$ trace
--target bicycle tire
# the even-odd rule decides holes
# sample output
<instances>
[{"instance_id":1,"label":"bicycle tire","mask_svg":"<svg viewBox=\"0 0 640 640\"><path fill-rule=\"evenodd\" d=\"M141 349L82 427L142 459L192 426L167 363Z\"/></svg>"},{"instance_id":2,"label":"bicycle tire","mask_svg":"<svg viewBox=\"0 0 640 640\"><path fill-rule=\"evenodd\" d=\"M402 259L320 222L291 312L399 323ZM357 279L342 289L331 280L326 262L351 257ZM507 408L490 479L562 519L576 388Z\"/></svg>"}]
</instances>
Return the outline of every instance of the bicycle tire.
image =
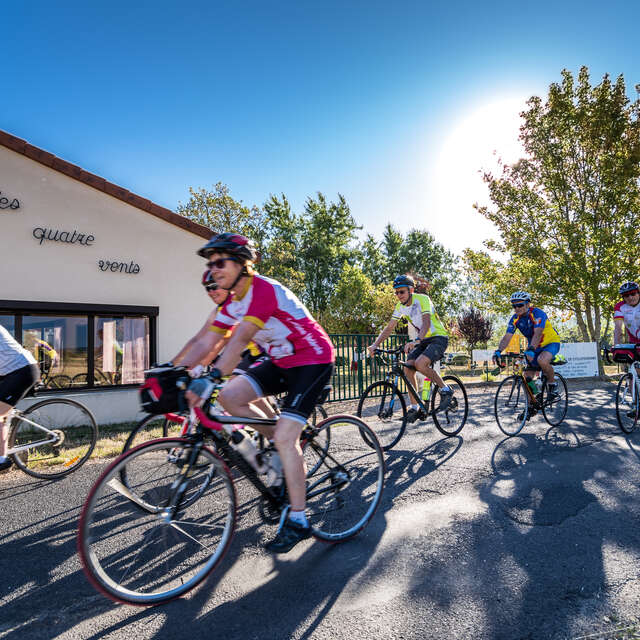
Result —
<instances>
[{"instance_id":1,"label":"bicycle tire","mask_svg":"<svg viewBox=\"0 0 640 640\"><path fill-rule=\"evenodd\" d=\"M452 375L446 375L441 379L453 390L454 394L450 404L444 412L436 411L436 397L440 397L439 388L434 389L431 396L431 413L436 427L444 436L451 437L457 435L465 425L468 415L469 407L467 393L462 381L456 376ZM450 415L461 418L461 422L455 429L448 426L450 422ZM447 426L442 419L442 413L444 414ZM462 403L464 405L460 411ZM438 413L440 413L440 418L438 418Z\"/></svg>"},{"instance_id":2,"label":"bicycle tire","mask_svg":"<svg viewBox=\"0 0 640 640\"><path fill-rule=\"evenodd\" d=\"M405 432L407 421L407 410L405 401L397 386L387 381L377 381L368 386L359 399L357 410L357 416L363 420L377 436L377 440L384 451L391 449L399 442Z\"/></svg>"},{"instance_id":3,"label":"bicycle tire","mask_svg":"<svg viewBox=\"0 0 640 640\"><path fill-rule=\"evenodd\" d=\"M548 404L548 382L545 377L541 391L542 397L541 407L543 416L550 426L556 426L560 425L566 416L568 408L568 389L565 379L559 373L555 372L555 378L558 384L558 394L561 399L554 401L555 406L558 415L553 415L551 409L551 405Z\"/></svg>"},{"instance_id":4,"label":"bicycle tire","mask_svg":"<svg viewBox=\"0 0 640 640\"><path fill-rule=\"evenodd\" d=\"M496 392L494 403L494 413L498 426L503 433L508 436L515 436L520 432L526 423L529 412L529 398L527 392L524 388L524 382L521 376L515 375L511 375L504 379L500 384ZM500 411L502 402L507 409L505 412ZM501 396L508 394L506 400Z\"/></svg>"},{"instance_id":5,"label":"bicycle tire","mask_svg":"<svg viewBox=\"0 0 640 640\"><path fill-rule=\"evenodd\" d=\"M236 518L236 495L230 472L223 460L207 446L202 446L197 461L203 459L216 471L213 475L216 481L209 484L207 492L196 501L180 505L175 514L155 506L160 502L169 503L180 481L183 466L189 459L196 443L186 438L167 438L144 443L115 459L101 475L91 489L83 507L78 530L78 550L87 578L100 592L115 601L144 606L162 604L181 596L197 586L216 568L226 553L232 540ZM133 495L118 481L120 468L128 465L131 476L136 475L136 490ZM182 452L178 458L172 459L171 452L178 449Z\"/></svg>"},{"instance_id":6,"label":"bicycle tire","mask_svg":"<svg viewBox=\"0 0 640 640\"><path fill-rule=\"evenodd\" d=\"M51 398L35 403L21 413L24 417L56 433L58 442L37 446L22 453L13 454L12 458L19 468L30 476L42 479L52 479L64 477L78 468L89 458L97 442L98 428L93 415L88 408L76 401L64 398ZM15 416L10 427L9 447L32 442L35 444L43 438L28 422L22 420L21 416Z\"/></svg>"},{"instance_id":7,"label":"bicycle tire","mask_svg":"<svg viewBox=\"0 0 640 640\"><path fill-rule=\"evenodd\" d=\"M314 538L329 543L342 542L356 535L369 523L380 503L384 486L385 464L383 451L373 430L364 422L354 416L338 415L327 419L317 426L322 430L331 430L331 446L327 454L320 454L323 458L320 468L307 482L307 513ZM305 443L305 450L314 450L314 439Z\"/></svg>"},{"instance_id":8,"label":"bicycle tire","mask_svg":"<svg viewBox=\"0 0 640 640\"><path fill-rule=\"evenodd\" d=\"M616 415L618 423L622 431L626 434L632 433L635 429L638 422L640 411L640 403L639 388L635 390L635 399L634 401L632 387L634 383L633 374L627 373L621 377L617 386L616 395Z\"/></svg>"},{"instance_id":9,"label":"bicycle tire","mask_svg":"<svg viewBox=\"0 0 640 640\"><path fill-rule=\"evenodd\" d=\"M175 423L171 421L163 415L147 415L132 429L123 447L121 455L143 443L152 440L169 437L180 437L183 423ZM120 479L125 486L129 487L126 476L126 466L121 471Z\"/></svg>"},{"instance_id":10,"label":"bicycle tire","mask_svg":"<svg viewBox=\"0 0 640 640\"><path fill-rule=\"evenodd\" d=\"M65 374L59 374L48 378L46 385L48 389L66 389L72 386L72 378Z\"/></svg>"}]
</instances>

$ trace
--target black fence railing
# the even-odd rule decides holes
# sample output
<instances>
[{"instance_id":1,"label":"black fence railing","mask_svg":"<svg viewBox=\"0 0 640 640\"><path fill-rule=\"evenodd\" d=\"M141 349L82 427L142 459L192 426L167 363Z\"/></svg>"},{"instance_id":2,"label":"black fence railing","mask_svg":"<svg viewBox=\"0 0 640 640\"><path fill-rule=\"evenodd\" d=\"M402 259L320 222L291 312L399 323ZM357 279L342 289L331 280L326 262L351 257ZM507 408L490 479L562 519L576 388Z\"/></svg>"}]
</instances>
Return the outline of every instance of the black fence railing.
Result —
<instances>
[{"instance_id":1,"label":"black fence railing","mask_svg":"<svg viewBox=\"0 0 640 640\"><path fill-rule=\"evenodd\" d=\"M369 358L367 348L378 336L371 334L331 334L330 337L336 349L336 359L334 375L332 381L333 389L328 402L358 399L369 384L384 377L389 368L388 359L381 357ZM393 334L380 346L386 349L394 349L406 343L408 339L407 335Z\"/></svg>"}]
</instances>

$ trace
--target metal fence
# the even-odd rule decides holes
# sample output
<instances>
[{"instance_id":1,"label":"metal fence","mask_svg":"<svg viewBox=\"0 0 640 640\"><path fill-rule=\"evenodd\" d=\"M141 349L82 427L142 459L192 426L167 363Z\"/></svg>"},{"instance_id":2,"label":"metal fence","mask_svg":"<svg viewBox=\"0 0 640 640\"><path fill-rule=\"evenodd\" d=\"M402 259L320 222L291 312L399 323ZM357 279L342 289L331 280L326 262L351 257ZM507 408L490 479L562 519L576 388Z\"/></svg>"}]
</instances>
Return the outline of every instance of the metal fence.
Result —
<instances>
[{"instance_id":1,"label":"metal fence","mask_svg":"<svg viewBox=\"0 0 640 640\"><path fill-rule=\"evenodd\" d=\"M357 399L369 384L384 377L389 368L389 364L382 357L368 358L367 347L374 341L377 335L371 334L329 334L336 349L336 356L335 369L332 381L333 389L328 402ZM393 334L380 347L388 349L394 349L406 343L408 339L407 335Z\"/></svg>"}]
</instances>

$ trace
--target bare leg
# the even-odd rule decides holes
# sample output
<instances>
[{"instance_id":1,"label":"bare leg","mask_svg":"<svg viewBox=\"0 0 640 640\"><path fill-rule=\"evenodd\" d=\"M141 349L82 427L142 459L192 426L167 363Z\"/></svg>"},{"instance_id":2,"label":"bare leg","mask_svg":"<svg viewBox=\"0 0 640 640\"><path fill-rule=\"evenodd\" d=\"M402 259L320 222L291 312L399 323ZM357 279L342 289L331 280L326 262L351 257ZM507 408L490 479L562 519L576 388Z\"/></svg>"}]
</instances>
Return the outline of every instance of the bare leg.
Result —
<instances>
[{"instance_id":1,"label":"bare leg","mask_svg":"<svg viewBox=\"0 0 640 640\"><path fill-rule=\"evenodd\" d=\"M7 414L12 410L12 406L4 402L0 402L0 457L4 457L7 449L8 430L8 426L9 425L5 426L5 418Z\"/></svg>"},{"instance_id":2,"label":"bare leg","mask_svg":"<svg viewBox=\"0 0 640 640\"><path fill-rule=\"evenodd\" d=\"M416 368L428 378L431 380L440 388L444 387L444 382L437 371L432 367L431 359L424 355L418 357L415 363Z\"/></svg>"},{"instance_id":3,"label":"bare leg","mask_svg":"<svg viewBox=\"0 0 640 640\"><path fill-rule=\"evenodd\" d=\"M243 417L264 418L268 418L254 403L258 396L251 383L245 377L239 376L230 380L224 387L219 396L219 400L224 409L232 415ZM274 428L270 426L260 425L252 425L259 431L268 438L272 438L274 433Z\"/></svg>"},{"instance_id":4,"label":"bare leg","mask_svg":"<svg viewBox=\"0 0 640 640\"><path fill-rule=\"evenodd\" d=\"M300 445L299 438L304 425L296 420L284 416L279 418L275 428L274 441L281 459L291 507L295 511L304 511L306 503L306 488L305 484L306 472L304 457Z\"/></svg>"},{"instance_id":5,"label":"bare leg","mask_svg":"<svg viewBox=\"0 0 640 640\"><path fill-rule=\"evenodd\" d=\"M404 372L411 383L413 387L417 389L417 382L415 369L407 367L404 367ZM418 404L419 402L418 398L409 390L409 395L411 399L413 404ZM411 360L407 361L407 365L415 366L415 361Z\"/></svg>"}]
</instances>

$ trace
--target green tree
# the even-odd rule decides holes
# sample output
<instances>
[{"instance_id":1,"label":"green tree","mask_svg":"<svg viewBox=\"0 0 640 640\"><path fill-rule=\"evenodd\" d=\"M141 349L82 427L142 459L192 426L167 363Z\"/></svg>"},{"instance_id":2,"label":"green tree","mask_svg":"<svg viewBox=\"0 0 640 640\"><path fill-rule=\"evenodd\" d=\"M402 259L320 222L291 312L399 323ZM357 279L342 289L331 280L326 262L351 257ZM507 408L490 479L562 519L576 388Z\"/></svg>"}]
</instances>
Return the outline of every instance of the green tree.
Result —
<instances>
[{"instance_id":1,"label":"green tree","mask_svg":"<svg viewBox=\"0 0 640 640\"><path fill-rule=\"evenodd\" d=\"M196 189L189 187L190 198L186 204L179 203L176 209L177 213L209 228L215 233L230 231L242 234L250 238L260 247L266 228L264 213L256 205L249 207L231 197L229 189L224 183L218 182L209 190L202 187Z\"/></svg>"},{"instance_id":2,"label":"green tree","mask_svg":"<svg viewBox=\"0 0 640 640\"><path fill-rule=\"evenodd\" d=\"M353 246L355 239L355 232L359 228L352 216L345 198L338 193L338 202L328 202L322 193L318 193L316 199L308 198L302 218L299 256L300 264L304 271L305 288L303 298L313 312L322 312L327 308L329 299L340 278L345 261L351 264L356 263L357 251Z\"/></svg>"},{"instance_id":3,"label":"green tree","mask_svg":"<svg viewBox=\"0 0 640 640\"><path fill-rule=\"evenodd\" d=\"M319 318L324 327L332 333L354 333L377 334L389 320L396 302L392 287L389 283L375 285L358 267L345 262L339 280L331 297L329 305Z\"/></svg>"},{"instance_id":4,"label":"green tree","mask_svg":"<svg viewBox=\"0 0 640 640\"><path fill-rule=\"evenodd\" d=\"M382 249L382 243L377 241L371 234L367 234L365 241L361 244L359 263L364 274L375 284L380 284L389 280L387 270L387 261L384 253Z\"/></svg>"},{"instance_id":5,"label":"green tree","mask_svg":"<svg viewBox=\"0 0 640 640\"><path fill-rule=\"evenodd\" d=\"M562 71L562 82L551 84L546 101L534 96L527 103L519 136L527 156L512 165L503 165L501 177L485 174L493 207L476 207L481 214L493 222L500 232L501 241L486 243L488 248L505 253L509 257L505 263L495 261L485 252L465 252L465 266L491 301L505 303L510 292L517 289L530 290L536 304L573 312L584 340L598 341L602 336L603 316L611 314L619 283L640 273L640 255L637 250L640 222L640 101L630 103L622 75L613 84L606 74L599 85L592 88L587 67L582 67L576 81L568 70Z\"/></svg>"}]
</instances>

